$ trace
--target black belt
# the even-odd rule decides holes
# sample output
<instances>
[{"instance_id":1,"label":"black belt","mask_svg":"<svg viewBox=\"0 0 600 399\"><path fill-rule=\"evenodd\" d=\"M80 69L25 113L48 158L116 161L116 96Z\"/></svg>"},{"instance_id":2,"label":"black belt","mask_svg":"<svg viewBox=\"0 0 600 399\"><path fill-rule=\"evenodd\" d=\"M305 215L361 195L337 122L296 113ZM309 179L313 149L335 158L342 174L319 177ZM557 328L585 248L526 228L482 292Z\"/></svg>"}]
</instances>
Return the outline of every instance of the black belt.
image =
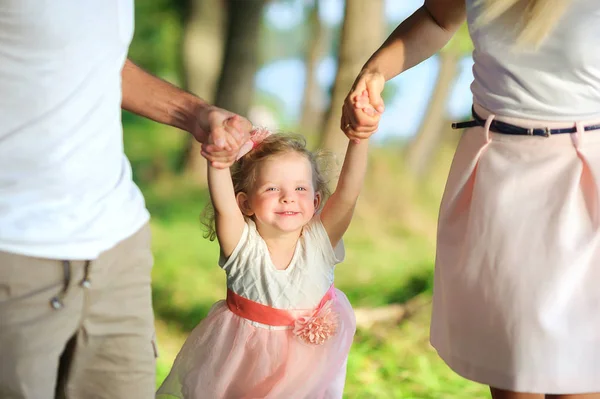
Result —
<instances>
[{"instance_id":1,"label":"black belt","mask_svg":"<svg viewBox=\"0 0 600 399\"><path fill-rule=\"evenodd\" d=\"M578 129L576 127L556 129L544 128L525 128L497 120L493 120L490 126L490 130L498 133L516 135L520 135L541 136L548 137L555 134L575 133ZM472 113L474 120L464 122L452 123L452 129L460 129L478 126L485 126L486 120L480 117L473 109ZM600 124L585 126L584 131L600 130Z\"/></svg>"}]
</instances>

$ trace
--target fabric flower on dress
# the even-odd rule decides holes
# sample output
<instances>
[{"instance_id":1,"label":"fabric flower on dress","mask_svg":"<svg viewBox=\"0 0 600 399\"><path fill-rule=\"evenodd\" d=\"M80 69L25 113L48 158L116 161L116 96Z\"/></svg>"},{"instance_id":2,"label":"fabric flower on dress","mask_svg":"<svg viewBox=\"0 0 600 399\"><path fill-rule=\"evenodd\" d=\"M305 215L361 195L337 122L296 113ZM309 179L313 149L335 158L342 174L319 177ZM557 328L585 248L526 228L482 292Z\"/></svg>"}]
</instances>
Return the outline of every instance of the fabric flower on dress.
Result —
<instances>
[{"instance_id":1,"label":"fabric flower on dress","mask_svg":"<svg viewBox=\"0 0 600 399\"><path fill-rule=\"evenodd\" d=\"M250 139L244 143L240 148L236 157L236 161L240 159L250 151L257 147L265 138L272 134L272 132L266 128L260 127L254 127L250 133Z\"/></svg>"},{"instance_id":2,"label":"fabric flower on dress","mask_svg":"<svg viewBox=\"0 0 600 399\"><path fill-rule=\"evenodd\" d=\"M332 301L328 300L321 308L317 310L313 316L307 316L299 318L295 321L293 333L304 342L309 344L320 345L336 334L339 326L339 316L332 307Z\"/></svg>"}]
</instances>

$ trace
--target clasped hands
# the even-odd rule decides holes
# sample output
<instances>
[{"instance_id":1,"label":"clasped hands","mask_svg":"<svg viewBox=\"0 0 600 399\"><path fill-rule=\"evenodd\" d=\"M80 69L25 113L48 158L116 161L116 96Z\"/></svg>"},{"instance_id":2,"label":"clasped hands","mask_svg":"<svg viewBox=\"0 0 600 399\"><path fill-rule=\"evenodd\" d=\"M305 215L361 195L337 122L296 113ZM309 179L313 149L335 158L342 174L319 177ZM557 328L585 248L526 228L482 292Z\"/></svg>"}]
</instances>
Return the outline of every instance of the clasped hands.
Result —
<instances>
[{"instance_id":1,"label":"clasped hands","mask_svg":"<svg viewBox=\"0 0 600 399\"><path fill-rule=\"evenodd\" d=\"M202 144L202 156L208 160L214 168L222 169L230 167L235 161L240 148L250 137L250 132L253 128L252 124L249 120L234 113L212 105L207 105L199 110L195 117L195 121L191 125L188 130L194 137L198 141Z\"/></svg>"},{"instance_id":2,"label":"clasped hands","mask_svg":"<svg viewBox=\"0 0 600 399\"><path fill-rule=\"evenodd\" d=\"M196 120L188 130L202 145L202 155L216 168L228 168L234 163L240 148L249 138L253 125L249 120L234 113L211 105L207 105L201 109L197 115ZM344 100L340 125L341 129L350 140L357 142L363 139L367 139L377 131L380 119L384 109L384 103L381 96L385 82L384 76L376 71L363 70L356 79L351 90Z\"/></svg>"}]
</instances>

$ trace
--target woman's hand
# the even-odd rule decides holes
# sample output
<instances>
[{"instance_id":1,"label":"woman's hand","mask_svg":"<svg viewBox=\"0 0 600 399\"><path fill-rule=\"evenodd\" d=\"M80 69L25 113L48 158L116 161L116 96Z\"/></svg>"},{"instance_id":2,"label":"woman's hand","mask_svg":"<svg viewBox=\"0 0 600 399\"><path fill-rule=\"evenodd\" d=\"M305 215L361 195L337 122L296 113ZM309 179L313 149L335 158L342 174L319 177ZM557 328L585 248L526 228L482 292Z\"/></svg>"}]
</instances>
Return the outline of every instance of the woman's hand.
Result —
<instances>
[{"instance_id":1,"label":"woman's hand","mask_svg":"<svg viewBox=\"0 0 600 399\"><path fill-rule=\"evenodd\" d=\"M384 76L380 73L375 71L364 70L358 75L350 92L345 99L342 110L341 124L341 128L350 140L357 142L363 139L368 139L377 129L381 115L384 111L384 103L381 97L385 82Z\"/></svg>"}]
</instances>

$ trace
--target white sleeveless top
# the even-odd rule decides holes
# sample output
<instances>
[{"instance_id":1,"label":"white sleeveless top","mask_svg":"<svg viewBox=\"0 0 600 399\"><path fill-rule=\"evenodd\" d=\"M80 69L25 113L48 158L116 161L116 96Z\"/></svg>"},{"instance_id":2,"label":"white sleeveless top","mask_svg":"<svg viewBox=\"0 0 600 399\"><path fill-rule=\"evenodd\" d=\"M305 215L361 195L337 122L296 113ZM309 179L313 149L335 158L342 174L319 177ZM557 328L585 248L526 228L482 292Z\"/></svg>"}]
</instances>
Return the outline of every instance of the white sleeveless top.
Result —
<instances>
[{"instance_id":1,"label":"white sleeveless top","mask_svg":"<svg viewBox=\"0 0 600 399\"><path fill-rule=\"evenodd\" d=\"M344 260L345 252L342 240L334 250L318 214L304 227L289 266L284 270L277 270L272 261L266 243L259 234L253 221L248 220L240 240L233 252L228 259L221 258L219 264L227 274L227 287L240 296L265 305L280 309L309 309L317 306L334 281L334 266Z\"/></svg>"},{"instance_id":2,"label":"white sleeveless top","mask_svg":"<svg viewBox=\"0 0 600 399\"><path fill-rule=\"evenodd\" d=\"M473 71L474 81L471 86L474 101L495 114L529 119L550 120L574 120L597 119L600 115L600 0L572 0L571 5L537 51L516 50L514 45L516 35L508 25L499 20L477 29L473 26L481 11L476 0L467 0L467 10L470 33L475 47L473 55L474 63Z\"/></svg>"}]
</instances>

